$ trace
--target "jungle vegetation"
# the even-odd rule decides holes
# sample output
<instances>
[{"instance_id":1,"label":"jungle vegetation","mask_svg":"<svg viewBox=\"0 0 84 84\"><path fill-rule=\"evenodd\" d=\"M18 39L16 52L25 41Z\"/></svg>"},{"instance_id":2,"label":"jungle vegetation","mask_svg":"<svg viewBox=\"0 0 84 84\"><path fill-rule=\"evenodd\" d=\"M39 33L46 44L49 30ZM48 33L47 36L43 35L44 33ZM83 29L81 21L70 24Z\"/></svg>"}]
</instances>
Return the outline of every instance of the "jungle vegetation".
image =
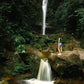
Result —
<instances>
[{"instance_id":1,"label":"jungle vegetation","mask_svg":"<svg viewBox=\"0 0 84 84\"><path fill-rule=\"evenodd\" d=\"M42 4L42 0L0 0L0 68L6 65L9 59L8 59L7 55L8 51L14 52L16 49L19 53L24 52L26 52L20 49L24 49L25 51L24 45L27 45L32 46L31 41L34 42L38 40L41 30L38 31L36 27L37 27L36 23L42 22L42 7L41 9ZM55 30L54 33L61 33L59 32L64 29L67 30L63 33L67 33L71 35L73 34L74 38L81 41L81 45L83 49L84 47L84 28L84 0L49 0L48 4L47 17L47 23L52 26ZM16 62L14 72L18 73L23 73L27 70L29 70L30 73L32 68L33 72L34 72L33 68L33 64L30 70L29 68L31 67L27 65L26 64L17 62L17 58L15 61L15 64ZM1 69L0 75L2 75L4 73ZM37 50L39 46L40 48L40 45L37 44ZM41 44L41 46L46 46L45 45L45 44ZM20 70L22 70L22 72L17 72ZM49 41L48 37L46 41ZM33 60L31 59L34 59L30 57L29 59ZM29 63L29 60L26 61ZM36 32L35 34L32 32ZM37 64L36 61L35 63ZM10 65L9 68L11 67Z\"/></svg>"}]
</instances>

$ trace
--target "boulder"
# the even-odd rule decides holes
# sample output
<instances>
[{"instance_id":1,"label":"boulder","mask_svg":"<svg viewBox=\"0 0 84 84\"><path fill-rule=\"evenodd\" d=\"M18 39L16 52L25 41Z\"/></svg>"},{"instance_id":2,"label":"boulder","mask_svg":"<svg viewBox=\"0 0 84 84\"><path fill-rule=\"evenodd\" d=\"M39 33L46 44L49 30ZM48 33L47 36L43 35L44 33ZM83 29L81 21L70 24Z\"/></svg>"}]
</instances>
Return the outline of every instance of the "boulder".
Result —
<instances>
[{"instance_id":1,"label":"boulder","mask_svg":"<svg viewBox=\"0 0 84 84\"><path fill-rule=\"evenodd\" d=\"M43 54L41 54L43 53L38 50L30 47L26 45L25 44L26 52L27 53L29 53L34 55L37 60L38 57L42 57Z\"/></svg>"},{"instance_id":2,"label":"boulder","mask_svg":"<svg viewBox=\"0 0 84 84\"><path fill-rule=\"evenodd\" d=\"M77 50L72 50L74 51L64 51L61 55L55 54L57 53L52 53L48 56L49 62L54 71L58 72L59 70L59 73L63 71L64 69L65 71L65 67L66 68L73 65L78 65L78 66L82 65L82 61L80 60L80 56Z\"/></svg>"}]
</instances>

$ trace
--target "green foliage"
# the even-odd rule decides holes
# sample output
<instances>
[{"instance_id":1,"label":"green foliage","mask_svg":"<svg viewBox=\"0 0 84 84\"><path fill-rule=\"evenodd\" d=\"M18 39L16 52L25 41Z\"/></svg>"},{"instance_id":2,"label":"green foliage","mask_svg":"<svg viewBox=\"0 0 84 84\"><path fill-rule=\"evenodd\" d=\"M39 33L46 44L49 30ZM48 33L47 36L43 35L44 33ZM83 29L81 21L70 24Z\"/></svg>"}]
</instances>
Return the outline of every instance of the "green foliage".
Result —
<instances>
[{"instance_id":1,"label":"green foliage","mask_svg":"<svg viewBox=\"0 0 84 84\"><path fill-rule=\"evenodd\" d=\"M20 35L16 36L18 35L14 35L13 37L12 35L13 42L15 46L19 46L21 44L25 44L25 40L24 37L23 37Z\"/></svg>"},{"instance_id":2,"label":"green foliage","mask_svg":"<svg viewBox=\"0 0 84 84\"><path fill-rule=\"evenodd\" d=\"M31 65L30 70L33 77L37 77L38 72L39 68L40 60L42 58L39 58L35 60L34 56L32 55L30 58L30 67Z\"/></svg>"},{"instance_id":3,"label":"green foliage","mask_svg":"<svg viewBox=\"0 0 84 84\"><path fill-rule=\"evenodd\" d=\"M16 59L15 62L14 71L15 73L20 75L21 74L29 73L30 74L34 77L36 77L38 72L40 62L40 58L35 59L35 56L32 54L26 53L28 54L24 53L20 53L20 57L22 58L22 62L18 62Z\"/></svg>"},{"instance_id":4,"label":"green foliage","mask_svg":"<svg viewBox=\"0 0 84 84\"><path fill-rule=\"evenodd\" d=\"M1 48L0 50L6 48L6 49L11 51L13 49L11 48L16 48L19 54L20 53L25 53L24 43L25 44L27 44L35 48L39 49L44 47L48 47L49 43L57 43L58 39L58 35L54 36L53 35L48 37L35 35L31 32L33 31L37 31L38 29L35 28L36 23L38 23L42 22L42 0L10 0L6 0L4 1L0 1L0 38ZM84 1L82 0L49 0L47 14L47 22L56 29L55 33L60 32L60 30L65 28L67 30L64 32L69 33L74 33L74 35L76 38L80 38L84 36ZM25 73L27 69L28 70L30 70L34 75L34 69L37 70L38 66L37 68L33 65L37 64L36 65L38 64L37 61L35 61L33 57L30 57L26 56L26 62L28 62L28 66L23 63L16 63L15 72L20 73ZM6 64L6 59L4 58L7 58L4 52L2 50L0 53L0 63L2 66ZM70 41L70 38L64 36L62 42L65 43L68 41ZM84 41L82 40L81 39L81 44L82 48L84 47L83 45ZM22 72L18 72L21 70L22 70ZM30 62L31 60L32 62L31 64ZM29 62L31 65L30 67ZM4 60L4 64L3 62ZM36 73L35 74L36 76Z\"/></svg>"},{"instance_id":5,"label":"green foliage","mask_svg":"<svg viewBox=\"0 0 84 84\"><path fill-rule=\"evenodd\" d=\"M15 72L18 74L23 74L27 72L28 72L28 71L30 67L29 65L25 65L24 63L20 63L16 64L16 65L14 69L14 73Z\"/></svg>"},{"instance_id":6,"label":"green foliage","mask_svg":"<svg viewBox=\"0 0 84 84\"><path fill-rule=\"evenodd\" d=\"M77 14L76 16L80 17L79 18L78 23L77 27L78 26L76 30L77 35L80 35L77 37L81 38L80 37L84 36L84 31L83 33L84 29L84 8L80 8L75 11Z\"/></svg>"},{"instance_id":7,"label":"green foliage","mask_svg":"<svg viewBox=\"0 0 84 84\"><path fill-rule=\"evenodd\" d=\"M17 48L17 52L20 53L26 53L26 49L25 49L24 45L19 45Z\"/></svg>"},{"instance_id":8,"label":"green foliage","mask_svg":"<svg viewBox=\"0 0 84 84\"><path fill-rule=\"evenodd\" d=\"M52 34L48 36L40 36L40 35L36 37L34 36L33 40L31 40L30 44L31 46L40 50L50 48L48 47L53 48L54 47L55 49L55 45L56 47L58 43L59 33L57 34ZM72 37L70 34L62 34L62 39L63 47L63 51L68 50L66 49L70 50L73 50L74 46L73 44Z\"/></svg>"},{"instance_id":9,"label":"green foliage","mask_svg":"<svg viewBox=\"0 0 84 84\"><path fill-rule=\"evenodd\" d=\"M62 36L62 42L65 43L72 40L71 39L68 35L66 36Z\"/></svg>"},{"instance_id":10,"label":"green foliage","mask_svg":"<svg viewBox=\"0 0 84 84\"><path fill-rule=\"evenodd\" d=\"M71 0L66 1L68 0L64 0L64 2L63 2L59 5L57 9L53 15L54 19L52 19L52 23L54 27L55 25L56 29L56 32L62 29L63 28L67 29L66 30L66 32L71 33L69 34L74 33L74 36L78 38L80 38L83 33L84 27L83 28L84 24L83 25L84 21L84 10L83 12L84 8L83 9L84 5L83 0L78 1L80 0L73 0L75 1Z\"/></svg>"},{"instance_id":11,"label":"green foliage","mask_svg":"<svg viewBox=\"0 0 84 84\"><path fill-rule=\"evenodd\" d=\"M41 47L41 45L37 43L34 45L35 48L40 49Z\"/></svg>"},{"instance_id":12,"label":"green foliage","mask_svg":"<svg viewBox=\"0 0 84 84\"><path fill-rule=\"evenodd\" d=\"M36 23L38 18L39 21L40 19L41 18L37 17L41 15L39 14L41 10L38 9L40 9L39 7L41 3L39 2L41 1L33 0L34 1L26 0L24 1L22 0L19 2L20 1L10 0L10 2L8 1L0 1L0 25L1 23L0 28L1 31L0 35L0 39L3 45L4 46L8 47L9 46L14 47L13 43L14 44L16 45L14 46L18 46L19 44L30 43L30 40L32 40L33 34L32 36L31 30L33 29L32 25L35 25L35 21ZM36 7L35 4L36 4L38 5ZM36 3L40 3L38 4Z\"/></svg>"},{"instance_id":13,"label":"green foliage","mask_svg":"<svg viewBox=\"0 0 84 84\"><path fill-rule=\"evenodd\" d=\"M53 43L55 39L51 37L46 36L44 40L45 44L48 45L48 43Z\"/></svg>"},{"instance_id":14,"label":"green foliage","mask_svg":"<svg viewBox=\"0 0 84 84\"><path fill-rule=\"evenodd\" d=\"M13 36L18 36L18 39L22 39L23 41L23 43L30 43L30 40L33 40L34 37L32 33L31 32L32 30L38 31L35 28L36 23L42 22L42 12L41 8L42 10L41 4L42 6L42 2L41 0L37 1L39 0L24 0L26 1L22 0L20 1L10 0L10 2L8 1L1 1L0 6L0 25L1 23L0 27L1 29L0 38L3 38L1 39L4 43L3 42L4 47L5 45L9 46L10 44L8 45L6 45L10 42L11 43L11 38L15 37ZM57 1L53 0L54 1L49 0L48 6L47 17L48 23L53 26L56 27L56 32L60 32L61 29L64 28L67 30L65 31L71 33L73 32L75 36L80 37L83 35L84 26L83 22L84 24L84 7L83 9L84 4L83 0L73 0L75 1L71 0L63 0L65 1L61 0L62 1L58 0ZM15 43L17 44L20 42ZM47 41L46 39L45 42ZM37 40L36 38L35 40ZM54 43L54 40L53 41Z\"/></svg>"},{"instance_id":15,"label":"green foliage","mask_svg":"<svg viewBox=\"0 0 84 84\"><path fill-rule=\"evenodd\" d=\"M31 32L32 30L34 31L38 31L35 28L36 23L42 22L42 9L41 5L42 1L41 0L37 1L39 0L22 0L20 1L10 0L10 3L9 1L5 1L0 3L0 25L1 23L0 27L1 31L0 36L1 42L3 42L3 46L7 46L7 47L12 45L14 43L17 47L20 44L25 44L23 43L30 44L34 44L34 43L38 42L39 37L38 36L34 36ZM70 0L58 1L52 0L54 1L49 0L48 7L47 15L47 19L49 24L54 26L55 28L56 26L56 34L58 31L59 33L62 28L64 29L65 28L67 33L68 31L71 35L72 31L76 37L82 37L80 36L84 35L83 31L84 29L84 11L83 4L84 6L83 0L74 0L76 1ZM47 37L43 43L42 39L39 43L41 44L41 46L36 44L35 47L39 48L43 46L48 42L52 41L54 44L55 40L49 39ZM31 40L35 42L33 43L31 41Z\"/></svg>"}]
</instances>

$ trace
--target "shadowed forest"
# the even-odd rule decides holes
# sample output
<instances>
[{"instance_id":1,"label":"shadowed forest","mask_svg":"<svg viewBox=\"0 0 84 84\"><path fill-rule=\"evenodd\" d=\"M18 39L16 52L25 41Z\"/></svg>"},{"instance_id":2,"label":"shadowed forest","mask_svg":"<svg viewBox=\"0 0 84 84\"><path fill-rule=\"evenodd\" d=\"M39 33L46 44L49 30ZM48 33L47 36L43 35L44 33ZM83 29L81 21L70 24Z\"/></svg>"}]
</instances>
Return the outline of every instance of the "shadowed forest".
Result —
<instances>
[{"instance_id":1,"label":"shadowed forest","mask_svg":"<svg viewBox=\"0 0 84 84\"><path fill-rule=\"evenodd\" d=\"M23 79L36 78L37 76L38 71L41 59L48 58L52 69L53 78L59 80L59 78L72 79L77 79L83 81L84 75L84 0L48 0L47 10L46 19L46 25L47 23L46 30L46 35L42 35L42 24L43 20L42 7L42 0L0 0L0 78L2 81L0 81L0 84L6 84L6 83L1 83L4 81L2 80L6 81L12 79ZM58 40L60 34L62 37L63 51L63 55L59 57L60 56L53 57L51 58L50 56L52 53L57 54L58 52ZM67 84L64 82L60 82L61 80L58 82L55 83L58 84ZM8 83L7 84L11 84L12 83ZM77 84L79 83L75 83L73 84ZM62 67L63 69L63 70L61 69ZM71 83L66 83L69 84Z\"/></svg>"}]
</instances>

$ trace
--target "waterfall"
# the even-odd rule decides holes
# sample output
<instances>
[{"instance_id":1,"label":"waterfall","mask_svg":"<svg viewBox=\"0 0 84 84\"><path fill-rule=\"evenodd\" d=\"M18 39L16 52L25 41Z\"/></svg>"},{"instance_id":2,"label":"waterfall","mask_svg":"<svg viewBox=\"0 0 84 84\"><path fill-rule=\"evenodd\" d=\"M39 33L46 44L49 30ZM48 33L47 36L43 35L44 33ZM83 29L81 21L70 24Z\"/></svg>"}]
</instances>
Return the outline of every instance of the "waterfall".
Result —
<instances>
[{"instance_id":1,"label":"waterfall","mask_svg":"<svg viewBox=\"0 0 84 84\"><path fill-rule=\"evenodd\" d=\"M45 35L46 23L46 18L47 6L48 0L43 0L42 6L43 14L43 27L42 31L43 29L42 34Z\"/></svg>"},{"instance_id":2,"label":"waterfall","mask_svg":"<svg viewBox=\"0 0 84 84\"><path fill-rule=\"evenodd\" d=\"M39 70L37 79L40 80L47 81L51 81L51 68L49 62L48 64L48 60L43 60L41 59Z\"/></svg>"},{"instance_id":3,"label":"waterfall","mask_svg":"<svg viewBox=\"0 0 84 84\"><path fill-rule=\"evenodd\" d=\"M38 74L37 79L34 78L29 80L25 80L26 84L54 84L54 81L51 81L51 68L49 62L48 64L48 59L42 60L41 58L40 67L39 65L39 70Z\"/></svg>"}]
</instances>

